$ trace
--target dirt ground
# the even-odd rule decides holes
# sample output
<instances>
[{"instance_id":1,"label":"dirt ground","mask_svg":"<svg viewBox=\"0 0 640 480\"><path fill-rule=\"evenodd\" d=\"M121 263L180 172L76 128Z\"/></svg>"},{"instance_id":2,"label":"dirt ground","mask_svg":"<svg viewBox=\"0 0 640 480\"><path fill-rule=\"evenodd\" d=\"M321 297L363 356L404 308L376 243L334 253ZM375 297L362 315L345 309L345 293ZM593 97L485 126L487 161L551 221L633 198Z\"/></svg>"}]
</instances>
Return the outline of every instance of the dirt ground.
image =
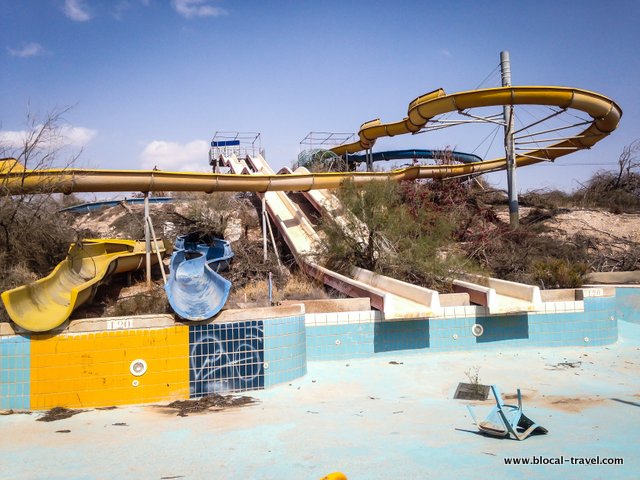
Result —
<instances>
[{"instance_id":1,"label":"dirt ground","mask_svg":"<svg viewBox=\"0 0 640 480\"><path fill-rule=\"evenodd\" d=\"M558 232L559 236L567 237L580 233L602 241L615 240L622 240L640 243L640 214L615 214L604 210L576 209L561 209L564 211L543 222L545 226ZM509 211L505 208L497 210L498 217L504 222L509 223ZM527 216L533 209L529 207L520 207L520 214L521 219Z\"/></svg>"}]
</instances>

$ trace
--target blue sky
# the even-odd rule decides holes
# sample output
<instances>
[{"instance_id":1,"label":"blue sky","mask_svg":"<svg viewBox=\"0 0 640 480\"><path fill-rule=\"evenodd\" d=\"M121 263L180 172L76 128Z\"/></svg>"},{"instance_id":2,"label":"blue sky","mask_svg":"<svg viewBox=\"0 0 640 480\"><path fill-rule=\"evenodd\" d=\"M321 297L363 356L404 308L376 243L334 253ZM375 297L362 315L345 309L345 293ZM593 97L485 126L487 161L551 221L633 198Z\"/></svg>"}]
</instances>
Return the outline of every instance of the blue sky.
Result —
<instances>
[{"instance_id":1,"label":"blue sky","mask_svg":"<svg viewBox=\"0 0 640 480\"><path fill-rule=\"evenodd\" d=\"M640 3L633 1L541 1L535 2L393 1L69 0L0 0L3 34L0 56L0 128L5 142L24 130L27 110L41 116L57 108L72 107L65 115L67 143L83 147L81 166L108 168L158 168L182 170L206 170L208 145L215 130L260 131L267 158L276 169L294 162L302 139L309 131L355 132L363 121L378 117L387 122L404 118L409 101L440 86L449 92L473 89L488 77L483 86L498 86L499 51L510 50L514 85L565 85L592 90L613 98L625 111L619 129L591 150L574 154L552 164L519 170L518 185L522 189L558 187L572 189L606 164L614 164L623 146L640 137L640 115L637 89L640 82L637 30L640 23ZM485 134L452 128L438 135L405 136L381 142L375 148L454 148L483 154L500 153L500 137L487 151L478 144ZM504 184L502 173L490 177L496 185Z\"/></svg>"}]
</instances>

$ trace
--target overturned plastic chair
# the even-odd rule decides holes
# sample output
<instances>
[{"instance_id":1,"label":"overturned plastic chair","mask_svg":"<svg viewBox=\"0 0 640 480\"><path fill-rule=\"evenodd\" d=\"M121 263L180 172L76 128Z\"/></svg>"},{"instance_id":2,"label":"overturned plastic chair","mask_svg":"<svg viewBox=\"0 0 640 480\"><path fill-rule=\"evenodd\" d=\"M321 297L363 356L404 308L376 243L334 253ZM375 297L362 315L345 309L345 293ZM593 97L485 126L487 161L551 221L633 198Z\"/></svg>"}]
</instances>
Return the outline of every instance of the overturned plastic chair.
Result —
<instances>
[{"instance_id":1,"label":"overturned plastic chair","mask_svg":"<svg viewBox=\"0 0 640 480\"><path fill-rule=\"evenodd\" d=\"M535 423L524 414L522 410L522 399L520 389L517 390L518 405L505 405L498 389L494 384L491 388L496 401L496 405L483 422L478 422L470 404L467 407L475 423L480 431L487 435L498 437L508 437L510 433L518 440L524 440L533 433L542 434L548 433L547 429Z\"/></svg>"}]
</instances>

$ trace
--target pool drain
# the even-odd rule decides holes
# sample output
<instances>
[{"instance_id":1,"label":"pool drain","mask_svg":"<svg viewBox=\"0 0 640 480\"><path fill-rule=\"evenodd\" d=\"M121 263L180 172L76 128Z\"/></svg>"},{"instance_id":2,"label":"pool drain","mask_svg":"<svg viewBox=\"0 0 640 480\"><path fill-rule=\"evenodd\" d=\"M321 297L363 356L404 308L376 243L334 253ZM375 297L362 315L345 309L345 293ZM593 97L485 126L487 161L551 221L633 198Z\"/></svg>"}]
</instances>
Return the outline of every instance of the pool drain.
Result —
<instances>
[{"instance_id":1,"label":"pool drain","mask_svg":"<svg viewBox=\"0 0 640 480\"><path fill-rule=\"evenodd\" d=\"M483 335L484 330L482 325L478 324L473 324L472 328L471 329L472 334L476 337L479 337Z\"/></svg>"}]
</instances>

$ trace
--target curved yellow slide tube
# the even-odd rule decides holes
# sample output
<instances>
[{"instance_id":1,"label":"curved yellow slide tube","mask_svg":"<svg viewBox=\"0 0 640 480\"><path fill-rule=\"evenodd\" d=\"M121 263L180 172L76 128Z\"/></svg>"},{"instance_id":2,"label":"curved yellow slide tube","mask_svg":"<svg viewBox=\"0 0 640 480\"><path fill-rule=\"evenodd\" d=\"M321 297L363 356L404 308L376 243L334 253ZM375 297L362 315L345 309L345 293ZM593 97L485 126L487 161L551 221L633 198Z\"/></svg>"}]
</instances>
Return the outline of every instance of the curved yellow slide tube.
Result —
<instances>
[{"instance_id":1,"label":"curved yellow slide tube","mask_svg":"<svg viewBox=\"0 0 640 480\"><path fill-rule=\"evenodd\" d=\"M51 274L33 283L3 292L1 298L10 317L16 324L25 329L34 332L48 331L64 323L75 309L91 298L100 282L111 274L131 271L141 268L145 262L145 242L116 239L88 239L71 245L67 258L57 265ZM164 253L163 243L160 251Z\"/></svg>"},{"instance_id":2,"label":"curved yellow slide tube","mask_svg":"<svg viewBox=\"0 0 640 480\"><path fill-rule=\"evenodd\" d=\"M613 131L617 126L622 114L620 107L608 98L597 93L575 88L548 86L514 86L478 90L456 93L448 95L441 88L415 99L409 104L407 117L398 122L382 124L379 119L363 123L358 133L359 141L334 147L332 151L339 155L361 151L372 147L378 138L418 132L433 118L439 115L479 107L529 104L580 110L590 115L593 120L586 129L573 139L550 145L548 149L542 149L528 152L527 155L553 160L574 150L557 150L550 147L574 147L578 149L589 148ZM522 155L517 161L523 165L537 162ZM488 162L504 162L504 158Z\"/></svg>"},{"instance_id":3,"label":"curved yellow slide tube","mask_svg":"<svg viewBox=\"0 0 640 480\"><path fill-rule=\"evenodd\" d=\"M138 191L142 192L159 191L250 191L255 192L278 191L306 191L315 189L338 188L345 182L350 180L358 184L382 180L398 181L425 178L444 178L496 171L506 167L505 158L467 164L417 166L389 172L368 172L246 175L124 170L52 169L44 170L25 170L13 159L0 160L0 185L8 194L35 193L41 192L52 193ZM336 154L353 153L371 147L377 138L417 132L436 115L477 107L526 104L542 105L576 109L586 113L592 117L592 121L583 132L573 138L516 156L517 167L555 159L579 149L589 148L615 130L623 113L616 103L603 95L575 88L548 86L514 86L478 90L449 94L440 89L417 98L409 104L408 116L399 122L384 124L377 119L361 125L358 142L338 146L333 149Z\"/></svg>"}]
</instances>

